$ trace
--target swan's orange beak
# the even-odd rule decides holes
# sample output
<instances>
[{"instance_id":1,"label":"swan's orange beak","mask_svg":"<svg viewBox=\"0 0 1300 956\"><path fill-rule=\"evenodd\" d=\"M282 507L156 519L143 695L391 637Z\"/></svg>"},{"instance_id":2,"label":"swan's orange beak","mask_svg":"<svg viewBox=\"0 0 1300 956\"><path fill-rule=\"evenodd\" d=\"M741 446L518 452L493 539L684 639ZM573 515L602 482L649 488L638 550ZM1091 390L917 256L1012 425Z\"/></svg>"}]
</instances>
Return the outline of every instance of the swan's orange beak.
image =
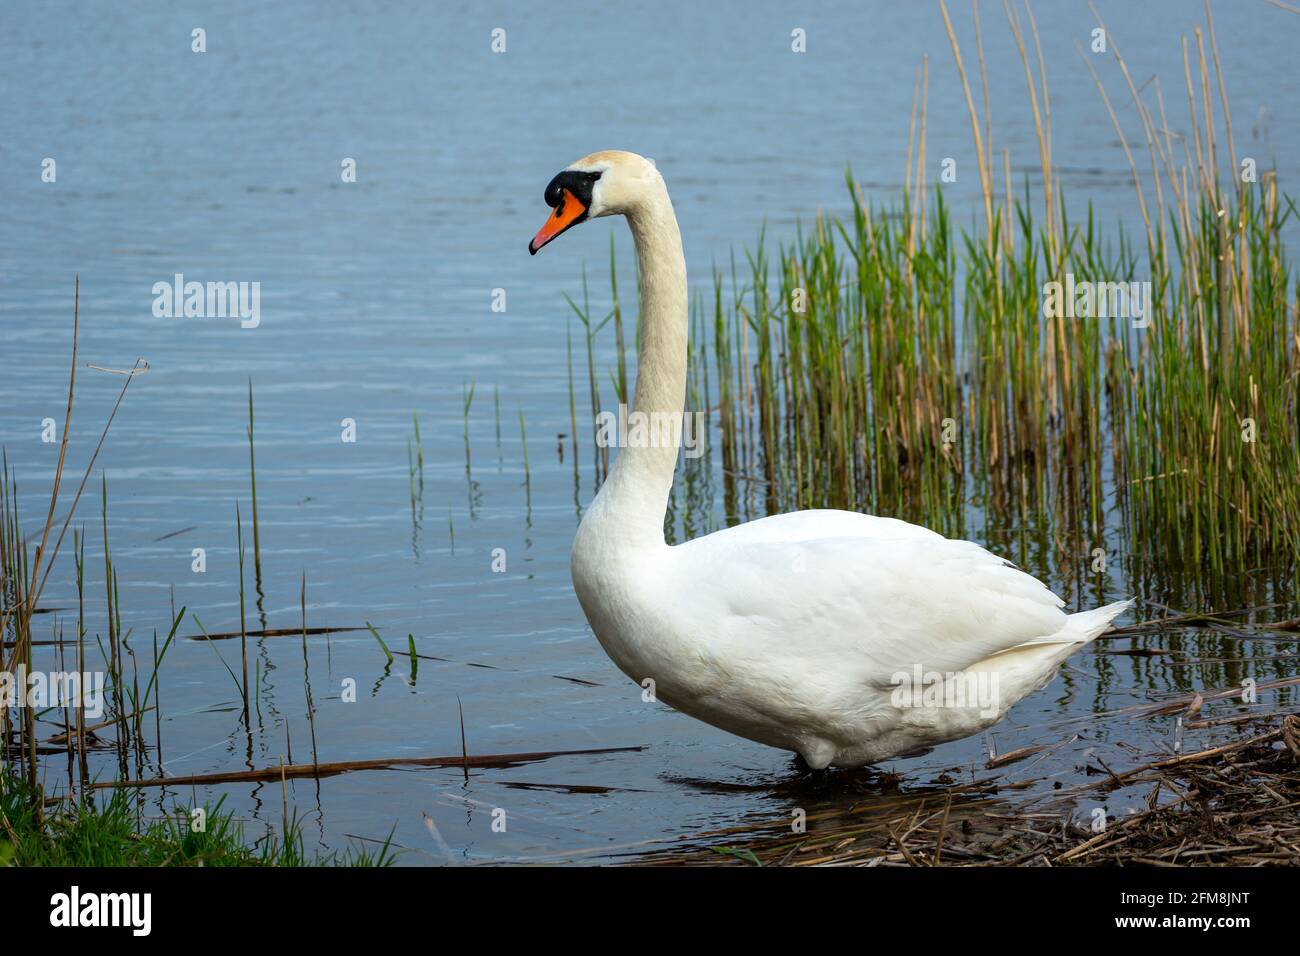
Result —
<instances>
[{"instance_id":1,"label":"swan's orange beak","mask_svg":"<svg viewBox=\"0 0 1300 956\"><path fill-rule=\"evenodd\" d=\"M553 212L529 244L529 253L535 255L540 248L565 231L584 220L588 209L567 189L562 189L559 203L554 208Z\"/></svg>"}]
</instances>

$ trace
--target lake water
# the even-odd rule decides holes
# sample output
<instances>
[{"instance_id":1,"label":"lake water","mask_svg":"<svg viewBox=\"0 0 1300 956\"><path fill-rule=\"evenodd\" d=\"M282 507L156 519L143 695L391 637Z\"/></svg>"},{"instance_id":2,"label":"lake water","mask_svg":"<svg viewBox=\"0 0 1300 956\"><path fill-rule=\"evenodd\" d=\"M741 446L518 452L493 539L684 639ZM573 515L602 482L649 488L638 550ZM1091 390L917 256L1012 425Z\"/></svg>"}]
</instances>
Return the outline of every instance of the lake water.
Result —
<instances>
[{"instance_id":1,"label":"lake water","mask_svg":"<svg viewBox=\"0 0 1300 956\"><path fill-rule=\"evenodd\" d=\"M593 487L556 450L569 428L564 292L580 293L583 266L603 293L611 234L630 290L630 242L621 221L589 223L533 259L524 248L547 213L541 191L557 170L596 148L628 148L657 159L675 202L695 283L759 233L789 242L799 222L846 209L845 165L880 202L902 189L915 70L930 56L929 155L958 163L947 199L971 222L980 197L968 117L939 11L927 4L835 3L793 14L772 3L561 4L230 4L218 11L169 3L90 13L70 5L12 6L0 37L0 276L0 438L16 471L28 532L43 515L59 445L41 442L42 419L63 420L75 277L81 280L81 359L108 368L151 365L132 385L96 469L106 476L123 623L146 658L153 628L166 632L172 599L214 632L239 629L235 503L248 521L247 384L254 386L264 617L269 627L296 627L304 572L309 626L374 626L396 653L411 634L422 659L416 681L400 654L386 676L384 653L366 630L311 638L310 663L320 761L460 753L460 713L471 754L637 746L636 752L554 759L508 770L387 769L288 784L314 847L393 834L407 863L619 859L646 843L777 816L843 796L790 793L790 758L649 703L607 660L587 628L568 579L569 543ZM286 637L253 644L263 674L253 735L243 733L235 690L213 647L238 671L238 642L178 642L161 674L163 763L173 776L311 759L300 642ZM1103 222L1139 227L1126 158L1075 44L1087 49L1093 24L1082 3L1035 6L1052 87L1057 163L1071 202L1093 202ZM1284 189L1299 181L1297 16L1263 3L1215 8L1240 151L1277 170ZM1063 721L1213 684L1222 677L1152 658L1105 657L1089 649L994 732L999 750L1064 739ZM1196 3L1097 4L1138 83L1159 75L1173 125L1186 128L1180 40L1203 16ZM1037 150L1020 64L998 4L982 8L996 155L1009 148L1015 180L1037 182ZM187 279L260 283L260 323L153 316L154 282ZM1169 724L1088 723L1086 736L1015 776L1069 778L1087 746L1158 745ZM80 368L70 469L78 477L123 379ZM890 766L918 789L949 768L982 775L984 742L977 738ZM98 493L84 500L89 628L104 631ZM281 819L279 785L213 787L259 831ZM47 606L76 609L69 547L46 593ZM408 452L417 411L424 452L423 492L413 514ZM1127 95L1112 61L1096 58L1126 128L1137 133ZM1186 648L1206 657L1251 656L1242 644L1188 635ZM952 8L968 68L975 69L969 7ZM807 53L790 52L793 28L806 29ZM526 488L519 413L526 423L530 479ZM191 52L192 29L206 29L207 53ZM493 809L507 810L507 832L493 832ZM206 550L206 573L191 571L194 548ZM355 704L340 699L347 678L360 687ZM506 53L491 52L496 27L506 30ZM43 159L56 161L57 181L42 182ZM346 158L356 160L356 183L340 179ZM506 290L506 311L492 311L493 289ZM148 793L168 806L189 792ZM505 573L491 570L495 548L506 553ZM344 419L355 422L355 443L341 440Z\"/></svg>"}]
</instances>

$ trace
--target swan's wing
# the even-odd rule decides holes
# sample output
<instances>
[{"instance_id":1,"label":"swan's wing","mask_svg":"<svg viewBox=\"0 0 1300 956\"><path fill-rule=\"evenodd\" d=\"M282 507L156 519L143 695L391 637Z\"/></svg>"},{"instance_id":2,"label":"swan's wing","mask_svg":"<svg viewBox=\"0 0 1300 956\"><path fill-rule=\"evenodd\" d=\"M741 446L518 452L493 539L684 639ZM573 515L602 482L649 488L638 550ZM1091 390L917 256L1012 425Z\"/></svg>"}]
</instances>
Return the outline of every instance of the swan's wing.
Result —
<instances>
[{"instance_id":1,"label":"swan's wing","mask_svg":"<svg viewBox=\"0 0 1300 956\"><path fill-rule=\"evenodd\" d=\"M849 537L875 539L899 538L929 540L946 540L940 535L924 527L893 518L832 509L813 509L768 516L741 524L717 533L728 537L728 543L751 542L789 542Z\"/></svg>"},{"instance_id":2,"label":"swan's wing","mask_svg":"<svg viewBox=\"0 0 1300 956\"><path fill-rule=\"evenodd\" d=\"M924 671L954 672L966 669L1001 651L1058 633L1067 623L1062 604L1041 582L973 543L946 539L930 532L908 537L839 537L784 540L743 533L744 525L677 546L674 566L683 576L679 584L691 597L698 620L711 622L714 633L698 635L721 660L797 660L801 667L828 667L859 672L863 681L879 685L898 672L912 673L918 664Z\"/></svg>"}]
</instances>

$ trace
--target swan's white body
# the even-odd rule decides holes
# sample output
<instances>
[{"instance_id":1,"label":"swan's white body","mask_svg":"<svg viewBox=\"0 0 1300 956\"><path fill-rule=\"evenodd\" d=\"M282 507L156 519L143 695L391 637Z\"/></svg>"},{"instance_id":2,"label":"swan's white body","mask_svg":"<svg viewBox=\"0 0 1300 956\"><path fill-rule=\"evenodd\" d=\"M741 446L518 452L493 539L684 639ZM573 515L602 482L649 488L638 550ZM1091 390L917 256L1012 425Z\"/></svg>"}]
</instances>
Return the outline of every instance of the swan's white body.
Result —
<instances>
[{"instance_id":1,"label":"swan's white body","mask_svg":"<svg viewBox=\"0 0 1300 956\"><path fill-rule=\"evenodd\" d=\"M1129 602L1071 615L1041 582L973 543L953 540L896 519L826 509L767 517L673 546L666 545L662 526L677 459L676 447L626 447L581 523L571 553L575 592L601 645L620 669L640 685L651 679L656 698L693 717L746 738L799 753L811 768L864 765L972 734L1000 720L1015 702L1046 685L1066 657L1099 635ZM650 162L631 153L603 152L577 162L569 170L599 172L589 215L624 214L634 235L641 277L641 338L633 411L681 416L685 394L687 318L686 269L676 220L663 180Z\"/></svg>"}]
</instances>

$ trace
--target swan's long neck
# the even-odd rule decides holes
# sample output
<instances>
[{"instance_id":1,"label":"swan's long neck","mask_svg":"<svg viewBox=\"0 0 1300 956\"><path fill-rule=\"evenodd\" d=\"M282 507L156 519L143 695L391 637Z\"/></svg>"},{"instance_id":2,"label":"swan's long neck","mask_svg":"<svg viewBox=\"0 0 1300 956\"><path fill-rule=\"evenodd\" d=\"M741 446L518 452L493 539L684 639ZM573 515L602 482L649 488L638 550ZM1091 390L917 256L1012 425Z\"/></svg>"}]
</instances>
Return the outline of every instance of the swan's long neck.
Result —
<instances>
[{"instance_id":1,"label":"swan's long neck","mask_svg":"<svg viewBox=\"0 0 1300 956\"><path fill-rule=\"evenodd\" d=\"M640 339L632 412L643 414L658 422L676 422L678 436L684 407L687 366L688 305L686 269L680 233L670 199L660 183L649 199L627 217L634 238L640 278ZM602 532L613 539L647 546L664 545L663 525L678 455L677 446L631 441L620 453L598 496Z\"/></svg>"}]
</instances>

